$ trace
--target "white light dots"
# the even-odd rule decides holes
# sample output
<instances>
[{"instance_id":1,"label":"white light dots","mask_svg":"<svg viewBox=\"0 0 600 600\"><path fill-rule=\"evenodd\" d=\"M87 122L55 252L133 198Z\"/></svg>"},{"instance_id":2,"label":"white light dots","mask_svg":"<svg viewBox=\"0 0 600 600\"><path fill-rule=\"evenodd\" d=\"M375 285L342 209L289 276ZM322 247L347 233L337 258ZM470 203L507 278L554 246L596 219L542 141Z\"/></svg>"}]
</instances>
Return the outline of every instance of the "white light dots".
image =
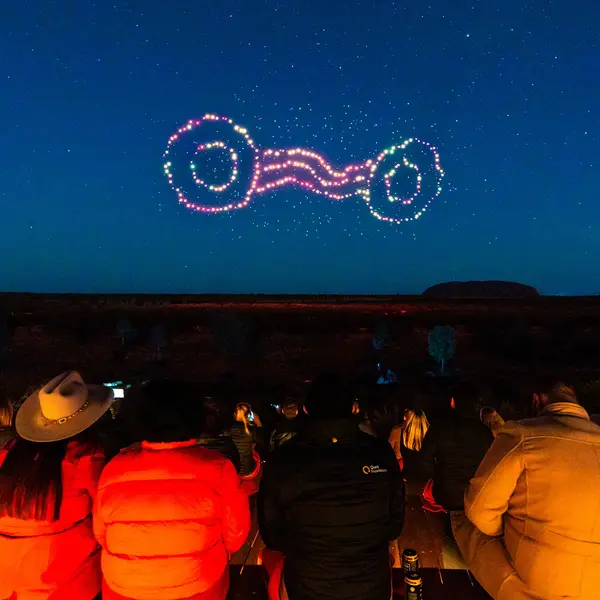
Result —
<instances>
[{"instance_id":1,"label":"white light dots","mask_svg":"<svg viewBox=\"0 0 600 600\"><path fill-rule=\"evenodd\" d=\"M205 123L212 122L219 122L231 126L236 133L242 137L244 142L254 151L254 163L248 188L242 198L222 206L213 206L192 202L185 195L181 188L175 185L171 161L165 162L164 169L170 185L177 195L178 201L188 209L196 212L211 213L220 213L243 208L248 205L257 185L260 172L260 167L258 159L258 153L252 140L245 129L238 126L230 118L208 114L200 119L190 121L170 137L163 157L169 156L173 146L182 136L194 131ZM208 191L215 194L222 193L231 187L238 177L238 153L221 141L214 141L198 145L194 154L196 158L202 152L217 148L228 152L232 165L231 173L227 182L221 185L209 185L197 175L197 161L191 160L190 166L194 182Z\"/></svg>"},{"instance_id":2,"label":"white light dots","mask_svg":"<svg viewBox=\"0 0 600 600\"><path fill-rule=\"evenodd\" d=\"M197 148L195 155L201 152L210 150L216 148L225 150L229 153L232 166L231 173L228 181L221 185L209 185L197 176L196 165L194 162L190 163L193 178L196 184L202 186L215 193L220 193L226 190L237 179L238 173L238 160L237 153L222 142L217 141L205 144L200 144Z\"/></svg>"},{"instance_id":3,"label":"white light dots","mask_svg":"<svg viewBox=\"0 0 600 600\"><path fill-rule=\"evenodd\" d=\"M364 200L372 216L381 221L399 224L419 219L442 190L441 181L444 175L436 148L416 138L410 138L398 146L393 146L384 150L374 159L369 159L362 163L349 165L341 170L336 170L318 153L303 148L258 150L245 129L226 117L208 114L197 120L191 120L170 137L163 158L168 157L176 142L206 123L215 122L232 127L234 131L252 151L253 162L247 184L242 192L237 192L239 197L222 206L195 203L189 200L179 186L175 186L171 160L167 160L163 165L166 176L180 203L190 210L197 212L210 213L228 212L246 207L254 195L259 195L286 185L294 185L334 200L343 200L358 196ZM212 141L199 144L189 165L194 183L212 194L221 194L230 189L240 176L239 153L232 147L221 141ZM433 154L434 175L436 179L435 194L410 216L398 217L383 214L373 206L372 198L374 189L380 181L377 176L383 161L397 154L399 159L393 167L383 174L383 192L389 206L396 203L406 206L412 205L422 193L423 171L403 154L410 144L420 144ZM231 165L229 179L221 185L208 184L198 176L197 164L201 154L215 149L228 153ZM392 193L392 182L398 171L405 168L416 172L416 189L409 198L398 197Z\"/></svg>"},{"instance_id":4,"label":"white light dots","mask_svg":"<svg viewBox=\"0 0 600 600\"><path fill-rule=\"evenodd\" d=\"M384 175L384 179L386 187L386 193L387 199L391 202L397 202L401 201L403 205L410 205L419 195L421 191L421 187L422 177L417 166L415 164L411 163L404 157L402 163L398 163L389 171ZM404 166L414 170L417 172L417 179L416 190L410 198L406 199L400 198L392 194L392 181L397 172L397 168Z\"/></svg>"}]
</instances>

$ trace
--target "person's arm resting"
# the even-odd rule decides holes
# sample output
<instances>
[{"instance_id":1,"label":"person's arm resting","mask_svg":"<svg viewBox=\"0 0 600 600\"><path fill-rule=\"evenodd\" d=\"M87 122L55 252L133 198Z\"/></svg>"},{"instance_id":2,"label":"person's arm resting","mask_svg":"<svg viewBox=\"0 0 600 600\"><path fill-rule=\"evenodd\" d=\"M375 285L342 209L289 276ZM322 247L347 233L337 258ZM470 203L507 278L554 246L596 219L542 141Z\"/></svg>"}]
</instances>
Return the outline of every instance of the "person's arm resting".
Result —
<instances>
[{"instance_id":1,"label":"person's arm resting","mask_svg":"<svg viewBox=\"0 0 600 600\"><path fill-rule=\"evenodd\" d=\"M223 509L222 528L223 526L223 538L227 549L230 555L239 550L248 536L251 525L251 520L248 496L243 490L240 485L239 477L232 463L228 459L224 464L221 485L222 483L221 496L224 504Z\"/></svg>"},{"instance_id":2,"label":"person's arm resting","mask_svg":"<svg viewBox=\"0 0 600 600\"><path fill-rule=\"evenodd\" d=\"M503 515L507 510L509 501L515 489L518 480L525 468L524 459L523 436L523 427L517 423L509 422L502 429L491 446L480 465L465 494L465 512L470 521L484 534L496 537L502 535L503 531L502 520Z\"/></svg>"}]
</instances>

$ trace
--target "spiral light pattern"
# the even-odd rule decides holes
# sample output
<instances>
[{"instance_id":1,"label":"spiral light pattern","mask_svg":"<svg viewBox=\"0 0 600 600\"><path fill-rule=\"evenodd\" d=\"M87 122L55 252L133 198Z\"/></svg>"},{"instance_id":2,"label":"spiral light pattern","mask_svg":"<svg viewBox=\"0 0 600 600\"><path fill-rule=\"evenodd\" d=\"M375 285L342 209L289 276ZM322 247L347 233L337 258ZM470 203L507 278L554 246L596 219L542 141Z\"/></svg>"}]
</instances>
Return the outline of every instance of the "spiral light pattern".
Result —
<instances>
[{"instance_id":1,"label":"spiral light pattern","mask_svg":"<svg viewBox=\"0 0 600 600\"><path fill-rule=\"evenodd\" d=\"M364 200L371 214L379 220L399 224L418 219L427 211L431 203L442 191L441 183L444 173L440 165L439 153L435 147L416 138L411 138L398 145L385 149L375 158L337 170L321 155L313 151L300 148L259 150L245 128L238 126L229 118L208 114L200 119L190 121L170 137L164 155L164 171L181 204L193 211L208 213L228 212L246 207L253 197L286 185L295 185L334 200L343 200L358 196ZM216 206L194 202L188 199L182 187L175 183L171 155L177 143L206 124L221 124L231 127L236 135L250 152L252 162L247 185L236 193L232 192L226 203ZM212 194L223 194L232 188L240 176L239 153L233 146L217 140L198 144L189 165L194 183ZM405 156L406 149L413 144L420 144L433 155L433 175L435 179L435 192L412 215L401 217L391 216L375 207L373 199L378 185L382 184L385 207L398 203L404 206L413 205L421 196L423 179L422 170ZM218 184L209 184L198 175L197 163L202 153L215 150L227 153L231 163L231 172L226 182ZM416 189L409 198L402 198L393 194L393 179L403 167L416 172ZM383 164L391 158L394 165L386 171Z\"/></svg>"}]
</instances>

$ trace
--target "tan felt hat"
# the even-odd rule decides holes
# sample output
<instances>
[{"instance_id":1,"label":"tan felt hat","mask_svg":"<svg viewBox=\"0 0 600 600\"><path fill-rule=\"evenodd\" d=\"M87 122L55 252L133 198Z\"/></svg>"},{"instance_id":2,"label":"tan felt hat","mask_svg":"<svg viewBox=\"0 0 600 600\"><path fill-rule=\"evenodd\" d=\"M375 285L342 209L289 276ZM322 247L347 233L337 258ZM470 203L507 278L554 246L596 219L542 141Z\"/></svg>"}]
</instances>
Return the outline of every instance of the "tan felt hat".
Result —
<instances>
[{"instance_id":1,"label":"tan felt hat","mask_svg":"<svg viewBox=\"0 0 600 600\"><path fill-rule=\"evenodd\" d=\"M86 385L78 371L70 371L56 377L43 387L28 397L17 412L15 424L18 435L27 440L37 442L50 442L68 439L87 429L102 417L109 409L114 399L112 389L102 385Z\"/></svg>"}]
</instances>

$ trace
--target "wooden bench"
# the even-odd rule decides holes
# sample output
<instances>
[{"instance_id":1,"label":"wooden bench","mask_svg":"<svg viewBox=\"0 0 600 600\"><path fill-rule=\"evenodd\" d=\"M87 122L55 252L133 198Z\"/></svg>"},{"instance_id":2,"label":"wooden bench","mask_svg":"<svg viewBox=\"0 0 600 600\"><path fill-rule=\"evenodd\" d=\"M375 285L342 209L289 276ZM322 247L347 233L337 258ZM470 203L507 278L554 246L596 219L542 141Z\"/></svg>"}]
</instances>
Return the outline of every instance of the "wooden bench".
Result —
<instances>
[{"instance_id":1,"label":"wooden bench","mask_svg":"<svg viewBox=\"0 0 600 600\"><path fill-rule=\"evenodd\" d=\"M427 568L421 570L424 584L424 600L489 600L491 599L467 571L455 570L443 570ZM268 600L266 587L267 581L267 576L263 567L254 565L246 566L240 576L241 567L239 565L231 566L231 580L228 600ZM393 569L394 600L401 600L404 596L404 579L402 569Z\"/></svg>"}]
</instances>

